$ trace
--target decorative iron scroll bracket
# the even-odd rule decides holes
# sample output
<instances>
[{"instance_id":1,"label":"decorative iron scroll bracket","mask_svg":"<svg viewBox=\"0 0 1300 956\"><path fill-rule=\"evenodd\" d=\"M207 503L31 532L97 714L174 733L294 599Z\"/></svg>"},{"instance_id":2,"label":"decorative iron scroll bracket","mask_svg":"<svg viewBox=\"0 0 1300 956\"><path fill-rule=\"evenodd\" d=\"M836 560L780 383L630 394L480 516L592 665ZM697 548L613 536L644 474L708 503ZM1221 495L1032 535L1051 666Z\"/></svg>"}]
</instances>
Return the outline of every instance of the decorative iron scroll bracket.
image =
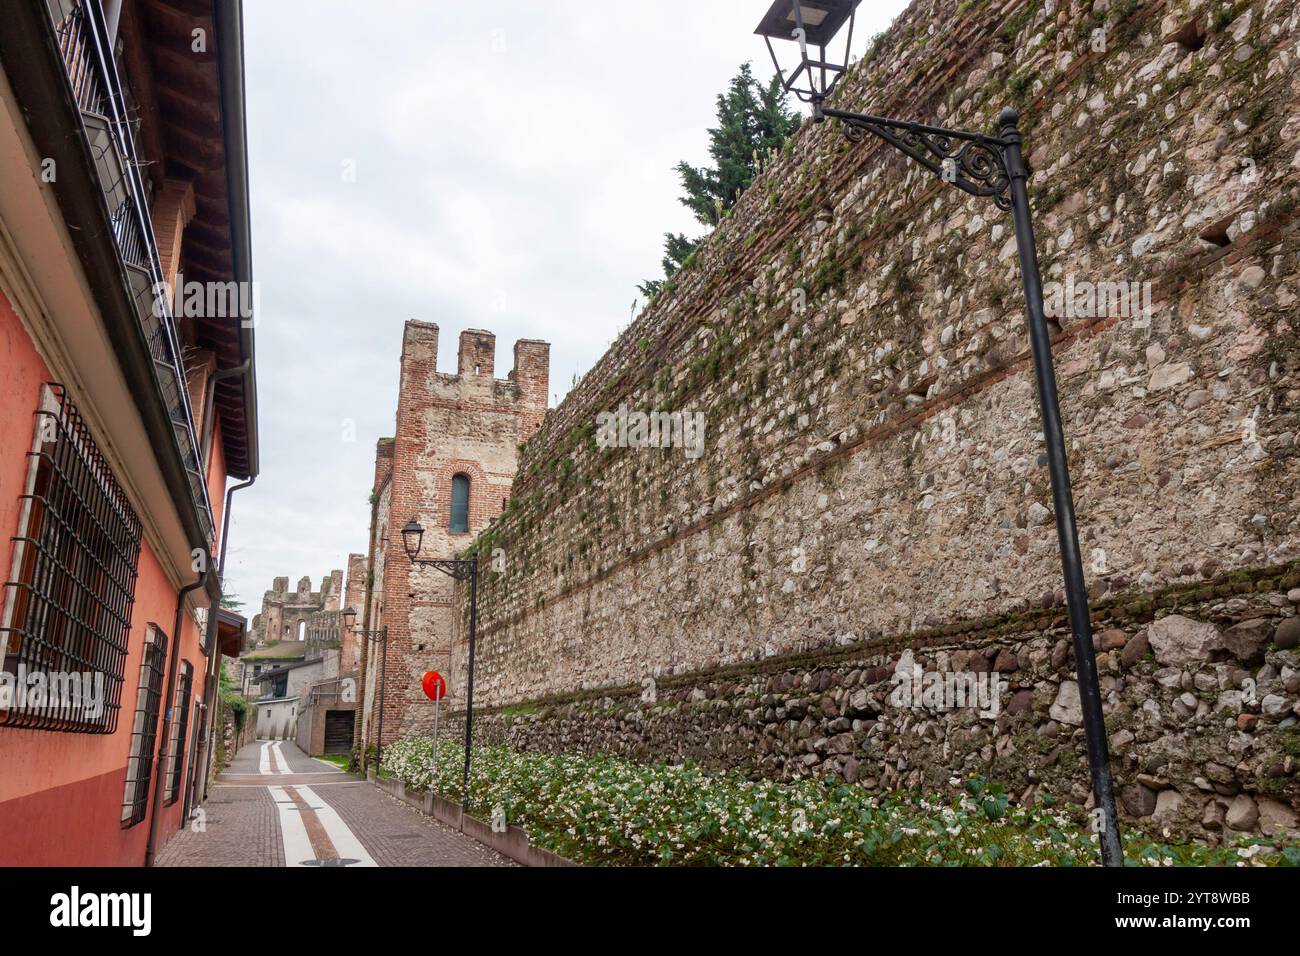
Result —
<instances>
[{"instance_id":1,"label":"decorative iron scroll bracket","mask_svg":"<svg viewBox=\"0 0 1300 956\"><path fill-rule=\"evenodd\" d=\"M947 182L974 196L989 198L1002 210L1012 210L1011 179L1015 171L1010 168L1004 140L997 137L821 107L820 103L814 118L819 121L825 117L840 119L845 137L852 143L862 143L868 133L886 142Z\"/></svg>"},{"instance_id":2,"label":"decorative iron scroll bracket","mask_svg":"<svg viewBox=\"0 0 1300 956\"><path fill-rule=\"evenodd\" d=\"M477 563L471 560L433 559L422 559L418 558L411 561L416 566L433 568L459 581L469 580L473 574Z\"/></svg>"}]
</instances>

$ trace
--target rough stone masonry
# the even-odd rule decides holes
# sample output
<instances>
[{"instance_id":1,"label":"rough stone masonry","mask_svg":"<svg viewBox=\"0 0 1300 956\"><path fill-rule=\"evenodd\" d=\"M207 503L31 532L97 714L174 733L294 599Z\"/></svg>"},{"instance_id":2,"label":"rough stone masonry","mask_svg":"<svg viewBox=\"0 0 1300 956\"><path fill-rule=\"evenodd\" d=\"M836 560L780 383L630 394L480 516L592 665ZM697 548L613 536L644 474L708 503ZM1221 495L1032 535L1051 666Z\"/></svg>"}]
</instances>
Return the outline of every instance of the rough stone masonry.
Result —
<instances>
[{"instance_id":1,"label":"rough stone masonry","mask_svg":"<svg viewBox=\"0 0 1300 956\"><path fill-rule=\"evenodd\" d=\"M483 736L546 749L605 749L648 760L681 757L783 778L832 773L869 788L938 788L978 771L1023 798L1042 791L1087 802L1086 765L1011 223L991 202L963 195L874 140L853 146L832 123L807 125L775 156L714 235L524 446L510 506L476 547L508 558L483 584L476 693ZM918 0L849 72L835 106L989 131L1001 106L1018 107L1027 141L1038 243L1054 319L1054 345L1114 759L1125 811L1147 826L1202 835L1296 827L1300 516L1297 493L1300 116L1300 10L1288 2L997 2ZM997 717L962 709L890 708L887 691L904 653L931 671L998 671L1008 683ZM597 416L623 408L704 414L705 454L691 459L681 449L597 447Z\"/></svg>"}]
</instances>

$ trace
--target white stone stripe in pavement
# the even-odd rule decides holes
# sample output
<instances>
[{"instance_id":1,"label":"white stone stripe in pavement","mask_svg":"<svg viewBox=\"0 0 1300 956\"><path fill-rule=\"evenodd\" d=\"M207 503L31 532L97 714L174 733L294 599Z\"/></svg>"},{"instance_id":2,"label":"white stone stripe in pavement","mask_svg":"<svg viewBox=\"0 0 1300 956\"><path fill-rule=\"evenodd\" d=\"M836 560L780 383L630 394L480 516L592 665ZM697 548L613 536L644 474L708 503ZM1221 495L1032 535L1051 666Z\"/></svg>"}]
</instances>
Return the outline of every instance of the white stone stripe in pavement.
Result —
<instances>
[{"instance_id":1,"label":"white stone stripe in pavement","mask_svg":"<svg viewBox=\"0 0 1300 956\"><path fill-rule=\"evenodd\" d=\"M303 866L316 861L317 857L308 835L304 815L313 812L333 845L339 859L354 861L349 866L378 867L375 861L333 808L309 788L300 785L293 788L308 805L308 809L303 809L279 786L267 787L277 808L286 867Z\"/></svg>"},{"instance_id":2,"label":"white stone stripe in pavement","mask_svg":"<svg viewBox=\"0 0 1300 956\"><path fill-rule=\"evenodd\" d=\"M259 773L263 775L268 775L272 773L270 761L270 741L263 741L259 753Z\"/></svg>"},{"instance_id":3,"label":"white stone stripe in pavement","mask_svg":"<svg viewBox=\"0 0 1300 956\"><path fill-rule=\"evenodd\" d=\"M283 741L276 741L272 746L273 758L277 765L276 772L282 775L288 775L293 773L289 766L288 761L283 752Z\"/></svg>"},{"instance_id":4,"label":"white stone stripe in pavement","mask_svg":"<svg viewBox=\"0 0 1300 956\"><path fill-rule=\"evenodd\" d=\"M299 794L303 796L314 810L341 859L347 859L359 861L350 866L377 867L377 864L359 840L342 819L334 808L330 806L309 787L300 785L296 789Z\"/></svg>"},{"instance_id":5,"label":"white stone stripe in pavement","mask_svg":"<svg viewBox=\"0 0 1300 956\"><path fill-rule=\"evenodd\" d=\"M273 786L267 788L277 808L286 867L302 866L316 857L307 834L301 811L281 787Z\"/></svg>"}]
</instances>

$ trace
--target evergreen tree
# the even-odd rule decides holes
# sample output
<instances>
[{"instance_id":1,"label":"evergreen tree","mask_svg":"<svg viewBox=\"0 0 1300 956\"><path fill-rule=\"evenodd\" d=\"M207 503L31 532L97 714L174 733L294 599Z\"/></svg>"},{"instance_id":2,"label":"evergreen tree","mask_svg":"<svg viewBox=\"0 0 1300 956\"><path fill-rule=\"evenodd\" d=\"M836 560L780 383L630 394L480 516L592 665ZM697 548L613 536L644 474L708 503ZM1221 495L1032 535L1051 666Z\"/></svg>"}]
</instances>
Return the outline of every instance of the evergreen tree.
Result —
<instances>
[{"instance_id":1,"label":"evergreen tree","mask_svg":"<svg viewBox=\"0 0 1300 956\"><path fill-rule=\"evenodd\" d=\"M715 165L696 169L683 161L676 166L686 194L681 200L703 225L715 227L757 175L757 158L776 148L798 129L801 118L786 107L785 94L776 75L765 88L754 78L749 64L744 64L725 92L717 97L717 126L709 130L710 153Z\"/></svg>"},{"instance_id":2,"label":"evergreen tree","mask_svg":"<svg viewBox=\"0 0 1300 956\"><path fill-rule=\"evenodd\" d=\"M693 240L682 234L665 234L665 255L661 262L666 279L671 279L681 268L702 242L702 238ZM653 298L661 290L664 280L648 280L637 287L648 298Z\"/></svg>"},{"instance_id":3,"label":"evergreen tree","mask_svg":"<svg viewBox=\"0 0 1300 956\"><path fill-rule=\"evenodd\" d=\"M647 300L651 300L658 295L662 288L664 280L646 280L638 285L638 290L645 296ZM634 313L635 311L635 303L634 304Z\"/></svg>"},{"instance_id":4,"label":"evergreen tree","mask_svg":"<svg viewBox=\"0 0 1300 956\"><path fill-rule=\"evenodd\" d=\"M798 128L801 121L799 115L788 108L779 77L774 76L765 87L755 79L749 64L743 64L725 92L717 97L717 126L709 130L711 166L694 167L683 161L676 167L685 193L680 199L703 225L712 228L718 225L757 175L759 159L773 149L779 149ZM681 234L666 234L663 265L666 277L671 278L703 241L703 237L692 240ZM638 288L651 298L662 286L664 280L649 280Z\"/></svg>"}]
</instances>

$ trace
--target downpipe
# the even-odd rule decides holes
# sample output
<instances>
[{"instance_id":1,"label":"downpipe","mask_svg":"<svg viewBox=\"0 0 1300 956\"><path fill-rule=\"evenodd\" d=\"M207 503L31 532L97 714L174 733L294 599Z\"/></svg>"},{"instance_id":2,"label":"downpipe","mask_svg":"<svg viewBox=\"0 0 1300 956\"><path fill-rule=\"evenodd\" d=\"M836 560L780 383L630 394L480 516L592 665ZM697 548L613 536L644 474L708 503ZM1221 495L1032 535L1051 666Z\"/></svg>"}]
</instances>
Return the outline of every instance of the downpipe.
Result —
<instances>
[{"instance_id":1,"label":"downpipe","mask_svg":"<svg viewBox=\"0 0 1300 956\"><path fill-rule=\"evenodd\" d=\"M180 635L186 597L192 592L204 587L211 569L205 566L197 581L181 589L178 594L169 650L168 683L164 700L166 704L166 717L158 748L153 777L154 789L149 832L144 862L145 867L153 866L158 832L163 780L166 772L166 764L169 757L169 744L173 722L181 715L175 714L175 689L179 659Z\"/></svg>"},{"instance_id":2,"label":"downpipe","mask_svg":"<svg viewBox=\"0 0 1300 956\"><path fill-rule=\"evenodd\" d=\"M216 745L215 741L217 708L216 704L220 688L220 654L217 641L219 606L214 613L209 613L207 645L211 649L205 681L205 700L209 722L208 735L208 752L204 759L202 787L198 790L202 800L206 798L208 793L212 752ZM258 476L254 476L247 481L233 486L227 490L223 512L223 525L218 562L218 583L224 597L226 552L231 520L232 499L235 493L248 488L255 484Z\"/></svg>"}]
</instances>

